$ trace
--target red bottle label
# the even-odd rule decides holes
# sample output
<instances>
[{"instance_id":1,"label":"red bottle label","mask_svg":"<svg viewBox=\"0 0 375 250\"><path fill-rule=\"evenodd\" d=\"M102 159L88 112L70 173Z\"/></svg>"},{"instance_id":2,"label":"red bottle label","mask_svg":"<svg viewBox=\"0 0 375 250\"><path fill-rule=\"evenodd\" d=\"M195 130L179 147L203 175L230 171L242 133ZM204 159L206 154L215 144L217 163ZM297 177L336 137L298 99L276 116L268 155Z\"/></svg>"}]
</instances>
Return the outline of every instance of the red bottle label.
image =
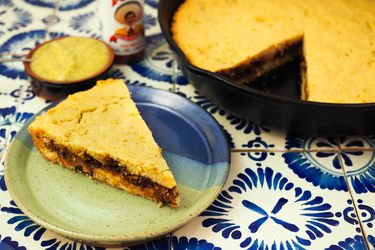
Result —
<instances>
[{"instance_id":1,"label":"red bottle label","mask_svg":"<svg viewBox=\"0 0 375 250\"><path fill-rule=\"evenodd\" d=\"M145 48L144 28L143 21L144 13L143 8L144 4L144 0L100 0L99 9L102 26L102 35L104 40L114 48L116 55L130 55L135 54L141 51Z\"/></svg>"}]
</instances>

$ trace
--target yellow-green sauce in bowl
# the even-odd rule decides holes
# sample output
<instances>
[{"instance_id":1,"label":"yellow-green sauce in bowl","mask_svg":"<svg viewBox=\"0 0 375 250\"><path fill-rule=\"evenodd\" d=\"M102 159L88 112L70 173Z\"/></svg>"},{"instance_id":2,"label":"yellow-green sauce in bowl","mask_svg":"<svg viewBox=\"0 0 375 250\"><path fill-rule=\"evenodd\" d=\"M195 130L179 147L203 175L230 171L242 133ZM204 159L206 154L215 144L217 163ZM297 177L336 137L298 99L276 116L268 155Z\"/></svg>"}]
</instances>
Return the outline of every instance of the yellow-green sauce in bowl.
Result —
<instances>
[{"instance_id":1,"label":"yellow-green sauce in bowl","mask_svg":"<svg viewBox=\"0 0 375 250\"><path fill-rule=\"evenodd\" d=\"M95 39L83 37L64 37L66 38L57 39L50 42L46 43L35 50L32 56L32 61L30 64L30 68L33 73L39 77L52 82L74 82L89 78L101 72L107 66L111 56L108 46L101 42Z\"/></svg>"},{"instance_id":2,"label":"yellow-green sauce in bowl","mask_svg":"<svg viewBox=\"0 0 375 250\"><path fill-rule=\"evenodd\" d=\"M26 58L32 60L24 62L25 69L28 74L33 91L37 95L53 101L61 99L73 93L91 88L97 80L105 79L109 77L109 71L114 61L114 52L112 48L104 42L93 38L83 37L63 37L44 42L30 51Z\"/></svg>"}]
</instances>

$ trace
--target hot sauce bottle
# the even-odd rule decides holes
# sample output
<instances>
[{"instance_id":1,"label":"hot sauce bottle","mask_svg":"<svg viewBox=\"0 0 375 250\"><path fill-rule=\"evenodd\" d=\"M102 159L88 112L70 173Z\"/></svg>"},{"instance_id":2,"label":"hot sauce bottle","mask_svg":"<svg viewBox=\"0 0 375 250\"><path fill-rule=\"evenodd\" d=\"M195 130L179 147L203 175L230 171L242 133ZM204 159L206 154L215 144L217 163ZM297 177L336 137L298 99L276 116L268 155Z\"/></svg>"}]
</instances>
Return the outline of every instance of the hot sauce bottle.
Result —
<instances>
[{"instance_id":1,"label":"hot sauce bottle","mask_svg":"<svg viewBox=\"0 0 375 250\"><path fill-rule=\"evenodd\" d=\"M102 28L102 36L103 40L112 46L115 52L115 62L122 64L134 63L142 59L144 55L145 45L144 26L143 22L144 18L144 0L101 0L99 4L99 11Z\"/></svg>"}]
</instances>

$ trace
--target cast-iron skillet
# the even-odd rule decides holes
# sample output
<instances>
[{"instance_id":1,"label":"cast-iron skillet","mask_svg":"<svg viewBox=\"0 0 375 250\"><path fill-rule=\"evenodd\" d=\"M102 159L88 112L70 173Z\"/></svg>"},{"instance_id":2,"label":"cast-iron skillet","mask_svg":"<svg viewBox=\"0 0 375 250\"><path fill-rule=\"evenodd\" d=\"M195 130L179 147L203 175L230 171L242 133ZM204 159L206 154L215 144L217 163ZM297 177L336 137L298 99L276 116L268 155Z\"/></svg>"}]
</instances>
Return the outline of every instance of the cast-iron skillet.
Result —
<instances>
[{"instance_id":1,"label":"cast-iron skillet","mask_svg":"<svg viewBox=\"0 0 375 250\"><path fill-rule=\"evenodd\" d=\"M270 125L295 134L334 135L367 134L375 132L375 103L361 104L334 104L314 102L299 100L299 85L300 79L298 62L290 63L252 83L250 87L240 85L209 71L193 66L187 59L184 54L174 41L170 29L171 21L176 10L183 0L159 0L158 17L163 34L172 49L176 53L182 72L198 91L214 103L236 115L261 124Z\"/></svg>"}]
</instances>

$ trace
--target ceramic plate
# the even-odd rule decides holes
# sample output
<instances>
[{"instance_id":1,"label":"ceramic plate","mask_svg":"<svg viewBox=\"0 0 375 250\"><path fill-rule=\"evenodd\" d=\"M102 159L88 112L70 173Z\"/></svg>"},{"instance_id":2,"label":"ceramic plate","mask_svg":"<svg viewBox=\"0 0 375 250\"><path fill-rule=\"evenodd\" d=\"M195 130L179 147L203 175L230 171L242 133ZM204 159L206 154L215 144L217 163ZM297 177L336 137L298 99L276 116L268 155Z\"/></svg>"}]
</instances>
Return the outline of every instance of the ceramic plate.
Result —
<instances>
[{"instance_id":1,"label":"ceramic plate","mask_svg":"<svg viewBox=\"0 0 375 250\"><path fill-rule=\"evenodd\" d=\"M57 165L47 162L37 151L27 130L28 125L35 119L30 119L27 123L17 134L13 140L6 159L4 172L7 187L18 207L27 215L36 222L49 229L69 238L95 245L130 245L139 243L159 237L179 228L208 207L214 200L224 184L228 174L230 157L228 144L220 127L208 113L195 104L182 97L166 91L143 87L130 86L132 96L144 119L152 131L156 141L163 150L163 154L173 173L180 189L181 197L181 206L177 209L166 207L159 208L156 203L95 181ZM39 113L46 112L52 105Z\"/></svg>"}]
</instances>

